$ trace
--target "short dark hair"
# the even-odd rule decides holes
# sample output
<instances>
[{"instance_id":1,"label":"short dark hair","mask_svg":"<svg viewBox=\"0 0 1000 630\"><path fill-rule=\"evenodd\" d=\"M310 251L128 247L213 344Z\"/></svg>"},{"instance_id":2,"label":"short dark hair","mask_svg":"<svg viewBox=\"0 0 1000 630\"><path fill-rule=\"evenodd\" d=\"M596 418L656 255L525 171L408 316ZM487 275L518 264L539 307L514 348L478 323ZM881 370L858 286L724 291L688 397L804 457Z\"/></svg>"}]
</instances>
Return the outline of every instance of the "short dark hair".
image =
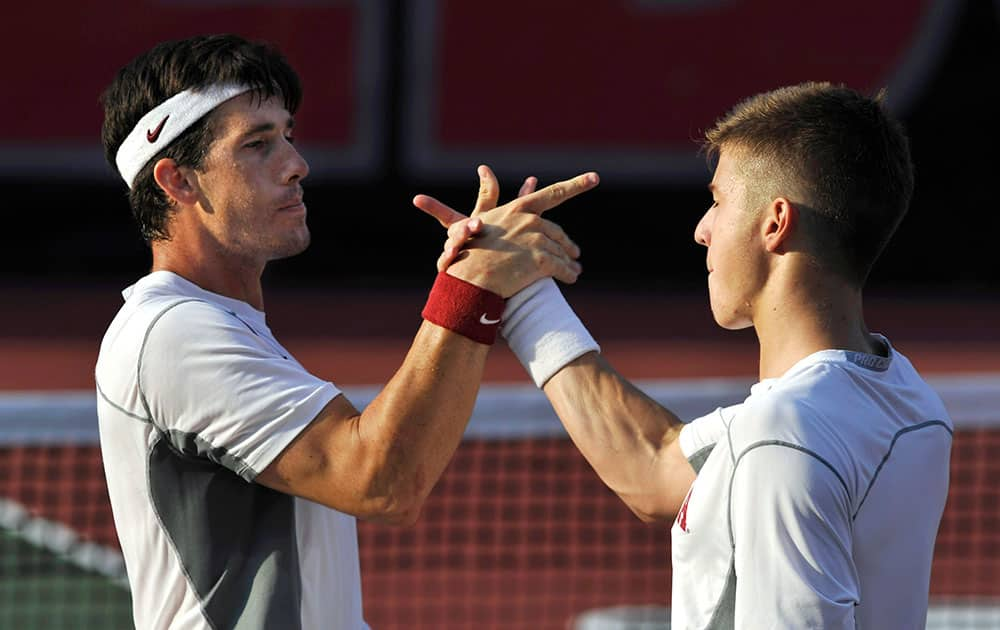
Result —
<instances>
[{"instance_id":1,"label":"short dark hair","mask_svg":"<svg viewBox=\"0 0 1000 630\"><path fill-rule=\"evenodd\" d=\"M115 159L119 147L144 115L170 97L185 90L202 88L219 83L237 83L250 86L256 98L263 100L272 97L283 98L285 109L294 114L302 97L300 79L281 54L267 43L251 42L236 35L209 35L162 43L137 57L122 69L101 97L105 113L102 136L106 160L117 171ZM160 159L171 158L180 165L201 168L214 138L209 116L205 116L162 150L139 171L128 194L129 202L141 233L147 242L169 239L168 226L172 204L152 176L153 167Z\"/></svg>"},{"instance_id":2,"label":"short dark hair","mask_svg":"<svg viewBox=\"0 0 1000 630\"><path fill-rule=\"evenodd\" d=\"M705 133L704 147L711 160L726 148L746 157L763 161L767 166L763 177L785 188L784 196L795 190L803 196L803 220L814 229L813 239L828 255L822 262L859 287L863 285L873 265L908 210L914 180L908 140L900 123L886 110L884 89L871 98L844 86L812 81L759 94L738 104Z\"/></svg>"}]
</instances>

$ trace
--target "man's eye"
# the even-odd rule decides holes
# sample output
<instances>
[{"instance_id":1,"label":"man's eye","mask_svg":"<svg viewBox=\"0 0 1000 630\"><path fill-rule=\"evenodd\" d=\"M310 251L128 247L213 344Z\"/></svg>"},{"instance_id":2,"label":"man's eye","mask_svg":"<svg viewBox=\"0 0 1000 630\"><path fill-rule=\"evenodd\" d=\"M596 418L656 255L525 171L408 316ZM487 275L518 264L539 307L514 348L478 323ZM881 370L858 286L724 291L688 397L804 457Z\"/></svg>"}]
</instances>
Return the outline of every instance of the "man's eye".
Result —
<instances>
[{"instance_id":1,"label":"man's eye","mask_svg":"<svg viewBox=\"0 0 1000 630\"><path fill-rule=\"evenodd\" d=\"M262 140L254 140L243 145L247 148L253 149L261 147L265 144Z\"/></svg>"}]
</instances>

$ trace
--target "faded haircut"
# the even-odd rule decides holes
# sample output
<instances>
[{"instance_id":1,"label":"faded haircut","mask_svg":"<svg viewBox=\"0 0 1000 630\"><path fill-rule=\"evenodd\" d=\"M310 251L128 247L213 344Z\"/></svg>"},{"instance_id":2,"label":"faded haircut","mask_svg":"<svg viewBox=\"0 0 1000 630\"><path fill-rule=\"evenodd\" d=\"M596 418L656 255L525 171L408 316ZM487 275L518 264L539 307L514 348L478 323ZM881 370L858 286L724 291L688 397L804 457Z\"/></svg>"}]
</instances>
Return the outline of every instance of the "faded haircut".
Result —
<instances>
[{"instance_id":1,"label":"faded haircut","mask_svg":"<svg viewBox=\"0 0 1000 630\"><path fill-rule=\"evenodd\" d=\"M864 284L874 264L908 210L914 181L908 140L900 123L890 115L885 104L884 89L871 98L847 87L828 83L810 82L758 94L738 104L705 133L703 148L710 161L716 161L723 151L735 153L748 179L748 193L757 204L784 195L798 206L818 261L856 286Z\"/></svg>"}]
</instances>

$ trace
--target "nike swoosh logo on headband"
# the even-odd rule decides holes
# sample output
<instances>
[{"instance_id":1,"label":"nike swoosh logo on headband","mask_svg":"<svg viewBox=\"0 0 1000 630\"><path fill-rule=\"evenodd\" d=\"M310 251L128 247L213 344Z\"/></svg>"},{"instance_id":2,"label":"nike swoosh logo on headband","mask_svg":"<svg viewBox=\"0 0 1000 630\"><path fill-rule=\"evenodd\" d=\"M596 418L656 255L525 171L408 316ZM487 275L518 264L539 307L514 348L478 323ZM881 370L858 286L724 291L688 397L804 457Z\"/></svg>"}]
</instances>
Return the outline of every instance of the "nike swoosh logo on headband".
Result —
<instances>
[{"instance_id":1,"label":"nike swoosh logo on headband","mask_svg":"<svg viewBox=\"0 0 1000 630\"><path fill-rule=\"evenodd\" d=\"M499 323L501 320L500 318L494 319L488 319L486 314L482 314L480 318L480 323L486 325L491 325Z\"/></svg>"},{"instance_id":2,"label":"nike swoosh logo on headband","mask_svg":"<svg viewBox=\"0 0 1000 630\"><path fill-rule=\"evenodd\" d=\"M167 114L161 121L153 130L147 130L146 134L146 138L149 143L155 143L157 140L163 128L165 123L169 117Z\"/></svg>"}]
</instances>

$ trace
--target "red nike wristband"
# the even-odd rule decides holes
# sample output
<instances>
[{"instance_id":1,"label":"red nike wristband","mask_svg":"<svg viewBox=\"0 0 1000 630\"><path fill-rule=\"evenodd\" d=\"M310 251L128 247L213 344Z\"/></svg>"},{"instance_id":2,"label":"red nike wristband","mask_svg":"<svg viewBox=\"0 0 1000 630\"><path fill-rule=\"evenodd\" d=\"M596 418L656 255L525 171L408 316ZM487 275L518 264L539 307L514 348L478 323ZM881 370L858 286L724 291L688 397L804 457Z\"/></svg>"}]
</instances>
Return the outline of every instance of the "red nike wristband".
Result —
<instances>
[{"instance_id":1,"label":"red nike wristband","mask_svg":"<svg viewBox=\"0 0 1000 630\"><path fill-rule=\"evenodd\" d=\"M479 343L491 345L495 342L505 304L504 298L497 294L447 274L446 272L439 272L422 313L425 320L458 333Z\"/></svg>"}]
</instances>

